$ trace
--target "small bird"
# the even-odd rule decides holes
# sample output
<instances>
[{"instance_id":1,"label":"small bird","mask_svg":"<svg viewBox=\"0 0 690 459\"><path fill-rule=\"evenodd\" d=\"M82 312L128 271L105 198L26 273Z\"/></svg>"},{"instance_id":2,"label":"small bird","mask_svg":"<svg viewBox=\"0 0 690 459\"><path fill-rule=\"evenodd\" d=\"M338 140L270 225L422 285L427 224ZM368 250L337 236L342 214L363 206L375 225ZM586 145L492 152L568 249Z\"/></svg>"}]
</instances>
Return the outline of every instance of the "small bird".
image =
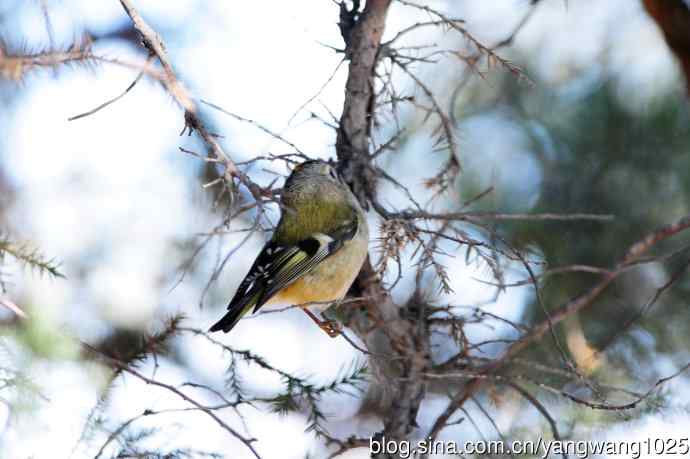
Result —
<instances>
[{"instance_id":1,"label":"small bird","mask_svg":"<svg viewBox=\"0 0 690 459\"><path fill-rule=\"evenodd\" d=\"M251 310L255 312L265 304L284 304L297 305L332 338L340 335L340 327L333 321L321 320L307 308L316 307L323 311L333 302L340 300L344 297L359 272L368 253L368 227L365 215L355 196L340 178L334 168L326 162L318 160L308 160L296 166L286 181L281 194L281 218L272 237L259 254L228 306L228 311L223 318L211 327L210 331L229 332L245 314Z\"/></svg>"}]
</instances>

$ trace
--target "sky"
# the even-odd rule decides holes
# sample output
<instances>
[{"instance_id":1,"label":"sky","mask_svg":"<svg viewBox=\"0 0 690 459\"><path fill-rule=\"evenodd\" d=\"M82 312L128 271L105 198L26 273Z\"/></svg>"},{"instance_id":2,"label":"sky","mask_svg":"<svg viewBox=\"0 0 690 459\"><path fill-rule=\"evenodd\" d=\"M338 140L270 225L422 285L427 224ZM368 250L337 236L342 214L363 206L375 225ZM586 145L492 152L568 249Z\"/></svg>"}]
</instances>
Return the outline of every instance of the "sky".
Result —
<instances>
[{"instance_id":1,"label":"sky","mask_svg":"<svg viewBox=\"0 0 690 459\"><path fill-rule=\"evenodd\" d=\"M95 115L71 123L66 120L120 93L136 74L118 66L97 65L92 69L72 68L34 73L18 85L20 93L1 120L9 123L9 138L3 140L4 162L17 193L9 218L14 229L60 262L69 282L35 276L17 269L11 296L23 304L40 305L40 310L30 311L46 333L67 333L88 341L107 334L108 325L151 328L164 315L184 311L191 326L205 328L215 319L263 243L263 235L256 235L239 251L212 290L203 309L197 307L203 282L193 278L172 289L182 254L170 248L194 234L210 230L216 221L205 193L189 181L199 162L179 152L178 147L199 148L194 138L180 137L182 113L157 84L144 80L122 100ZM316 158L333 157L334 132L311 116L312 111L326 119L341 112L346 71L339 54L323 44L341 46L335 5L329 1L196 2L195 0L135 1L143 16L160 28L178 73L195 97L212 102L280 133ZM636 111L679 84L678 71L657 29L634 0L574 1L546 0L517 38L512 53L538 56L532 69L542 81L561 86L573 96L604 71L616 76L621 100ZM76 444L106 376L100 367L74 362L77 348L65 345L63 360L33 360L26 369L46 396L29 414L0 403L0 444L5 458L91 457ZM343 340L331 340L295 310L243 320L231 335L218 338L238 348L250 348L284 370L326 382L363 358ZM500 115L470 118L458 127L468 169L479 171L479 151L497 167L478 173L480 182L503 184L505 192L499 199L520 199L528 210L541 176L538 164L530 163L525 140L510 134L510 118ZM263 457L302 458L305 451L324 458L321 443L304 431L308 421L298 413L280 417L250 409L244 413L252 435L266 439L256 446ZM47 0L57 45L67 45L83 31L102 32L125 17L118 1ZM483 42L494 43L509 34L529 3L525 0L428 2L467 20L467 28ZM255 128L210 110L204 110L237 163L265 153L284 153L290 149ZM191 414L183 420L166 422L166 444L196 444L202 437L204 449L232 451L231 458L252 457L204 416ZM148 409L183 405L170 394L127 377L118 382L111 398L111 415L123 419ZM221 386L227 362L215 347L198 338L184 337L178 345L198 380ZM22 7L14 20L0 23L0 34L32 48L46 47L48 39L41 10L38 3ZM333 396L324 401L335 434L368 436L381 426L371 419L350 420L359 403L349 396ZM491 292L473 279L490 274L455 262L449 268L455 293L443 299L471 303L488 298ZM415 192L425 193L415 175L420 156L430 147L425 127L390 166ZM628 430L614 429L603 437L654 436L688 420L681 413L675 418L642 418ZM491 307L491 311L518 320L529 292L516 288ZM264 371L247 366L242 375L258 393L271 394L281 389L280 380ZM394 4L387 25L386 38L407 25L427 18L418 11ZM142 54L121 43L108 41L94 45L95 53L140 62ZM202 254L202 272L210 273L217 254L231 250L243 236L237 234ZM156 373L161 380L183 382L189 377L176 362L166 362ZM424 428L444 406L444 400L431 398L424 403L419 424ZM410 42L456 41L445 31L426 30L409 38ZM504 409L500 427L533 422L537 417ZM266 162L267 171L253 171L257 180L267 183L287 170ZM442 88L443 78L430 67L419 72L435 88ZM470 426L446 430L445 438L477 436ZM412 287L410 275L393 294L402 300ZM520 165L519 173L508 174L498 166L506 160ZM368 458L368 450L354 450L342 458ZM486 136L496 126L508 134L500 139ZM391 192L387 202L403 206L405 201ZM420 113L405 113L411 123L421 123ZM238 429L244 428L234 416L225 416ZM323 87L317 99L300 108ZM155 426L159 417L141 422ZM20 351L15 362L27 362ZM487 331L471 330L477 338Z\"/></svg>"}]
</instances>

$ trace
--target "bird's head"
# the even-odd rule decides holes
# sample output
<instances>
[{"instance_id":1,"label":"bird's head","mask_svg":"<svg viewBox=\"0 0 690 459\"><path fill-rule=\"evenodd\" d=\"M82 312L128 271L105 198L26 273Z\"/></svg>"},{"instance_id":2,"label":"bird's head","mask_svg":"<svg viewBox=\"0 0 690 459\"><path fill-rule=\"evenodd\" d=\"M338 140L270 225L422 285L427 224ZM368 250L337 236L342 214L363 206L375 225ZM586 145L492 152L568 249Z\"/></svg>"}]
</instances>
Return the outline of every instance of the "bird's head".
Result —
<instances>
[{"instance_id":1,"label":"bird's head","mask_svg":"<svg viewBox=\"0 0 690 459\"><path fill-rule=\"evenodd\" d=\"M328 185L329 183L336 186L341 187L342 183L338 174L334 167L326 161L318 160L309 160L295 166L285 184L285 188L289 190L297 188L301 188L309 184Z\"/></svg>"}]
</instances>

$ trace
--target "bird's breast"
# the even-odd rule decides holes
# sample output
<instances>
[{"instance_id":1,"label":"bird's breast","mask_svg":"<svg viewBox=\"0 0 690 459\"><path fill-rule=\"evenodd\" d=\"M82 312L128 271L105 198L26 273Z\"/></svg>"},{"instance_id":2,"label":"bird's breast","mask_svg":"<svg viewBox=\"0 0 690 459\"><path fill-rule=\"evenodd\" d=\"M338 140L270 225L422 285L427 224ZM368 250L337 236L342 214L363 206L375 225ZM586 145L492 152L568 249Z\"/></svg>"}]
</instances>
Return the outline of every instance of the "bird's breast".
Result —
<instances>
[{"instance_id":1,"label":"bird's breast","mask_svg":"<svg viewBox=\"0 0 690 459\"><path fill-rule=\"evenodd\" d=\"M272 298L271 303L278 303L300 305L308 303L325 303L320 307L314 306L318 309L325 309L330 306L329 302L333 302L344 297L359 272L368 252L368 232L364 226L354 238L344 244L342 248L324 260L311 271L282 290Z\"/></svg>"}]
</instances>

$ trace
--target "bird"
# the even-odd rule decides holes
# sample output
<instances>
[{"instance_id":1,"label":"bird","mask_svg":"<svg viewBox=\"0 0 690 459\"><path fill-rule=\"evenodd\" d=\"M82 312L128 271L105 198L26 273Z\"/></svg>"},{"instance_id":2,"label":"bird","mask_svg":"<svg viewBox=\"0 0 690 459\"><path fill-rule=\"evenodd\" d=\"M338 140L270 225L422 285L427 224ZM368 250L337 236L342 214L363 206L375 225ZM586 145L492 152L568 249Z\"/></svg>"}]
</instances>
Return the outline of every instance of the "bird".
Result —
<instances>
[{"instance_id":1,"label":"bird","mask_svg":"<svg viewBox=\"0 0 690 459\"><path fill-rule=\"evenodd\" d=\"M254 313L266 304L282 304L297 305L323 330L331 337L337 337L342 329L337 322L321 319L308 308L317 308L321 313L332 304L343 299L359 272L368 254L369 231L365 214L356 197L331 164L321 160L308 160L296 165L285 183L280 196L281 217L271 238L265 245L255 260L227 307L228 311L219 321L210 327L210 332L221 331L228 333L250 309Z\"/></svg>"}]
</instances>

